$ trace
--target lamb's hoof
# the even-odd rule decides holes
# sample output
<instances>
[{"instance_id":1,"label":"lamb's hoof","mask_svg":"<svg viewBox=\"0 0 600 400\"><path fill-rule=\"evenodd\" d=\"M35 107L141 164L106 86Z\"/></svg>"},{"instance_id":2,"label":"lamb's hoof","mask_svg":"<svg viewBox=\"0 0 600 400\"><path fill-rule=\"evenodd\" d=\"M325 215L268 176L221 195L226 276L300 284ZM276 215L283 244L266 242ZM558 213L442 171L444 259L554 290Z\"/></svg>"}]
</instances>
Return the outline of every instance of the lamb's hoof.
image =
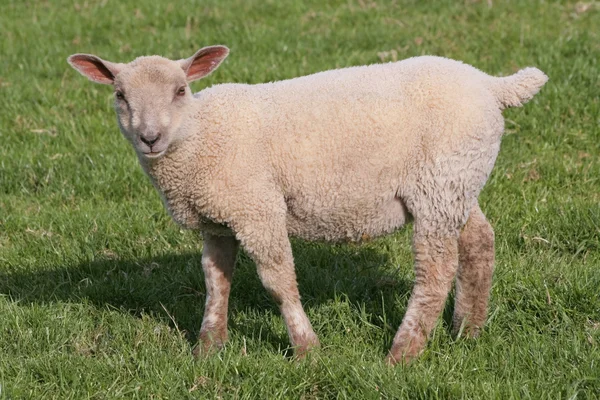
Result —
<instances>
[{"instance_id":1,"label":"lamb's hoof","mask_svg":"<svg viewBox=\"0 0 600 400\"><path fill-rule=\"evenodd\" d=\"M420 355L420 352L415 354L401 353L397 354L390 352L386 357L385 361L388 366L394 366L398 364L408 365Z\"/></svg>"},{"instance_id":2,"label":"lamb's hoof","mask_svg":"<svg viewBox=\"0 0 600 400\"><path fill-rule=\"evenodd\" d=\"M475 339L479 337L481 332L480 328L476 327L470 327L462 329L458 328L459 329L453 329L453 334L454 338L460 338Z\"/></svg>"},{"instance_id":3,"label":"lamb's hoof","mask_svg":"<svg viewBox=\"0 0 600 400\"><path fill-rule=\"evenodd\" d=\"M210 356L216 353L221 350L224 346L224 344L218 343L207 344L202 342L198 342L194 347L192 351L192 355L196 358L202 358Z\"/></svg>"},{"instance_id":4,"label":"lamb's hoof","mask_svg":"<svg viewBox=\"0 0 600 400\"><path fill-rule=\"evenodd\" d=\"M386 363L391 366L399 364L408 365L422 353L426 342L420 338L410 338L404 342L394 343L386 358Z\"/></svg>"},{"instance_id":5,"label":"lamb's hoof","mask_svg":"<svg viewBox=\"0 0 600 400\"><path fill-rule=\"evenodd\" d=\"M201 358L209 356L214 354L223 348L227 339L226 336L220 335L214 335L209 333L205 333L201 332L198 342L192 351L194 358Z\"/></svg>"},{"instance_id":6,"label":"lamb's hoof","mask_svg":"<svg viewBox=\"0 0 600 400\"><path fill-rule=\"evenodd\" d=\"M406 355L394 355L390 353L389 353L385 359L385 363L389 366L392 367L398 364L407 365L411 362L413 358Z\"/></svg>"},{"instance_id":7,"label":"lamb's hoof","mask_svg":"<svg viewBox=\"0 0 600 400\"><path fill-rule=\"evenodd\" d=\"M302 343L299 343L294 346L294 360L301 360L305 358L310 353L314 350L320 348L320 343L318 339L315 334L315 336L303 341Z\"/></svg>"},{"instance_id":8,"label":"lamb's hoof","mask_svg":"<svg viewBox=\"0 0 600 400\"><path fill-rule=\"evenodd\" d=\"M481 327L476 325L470 324L465 324L456 320L453 323L453 328L452 333L455 338L466 337L464 338L474 339L479 337L481 331Z\"/></svg>"}]
</instances>

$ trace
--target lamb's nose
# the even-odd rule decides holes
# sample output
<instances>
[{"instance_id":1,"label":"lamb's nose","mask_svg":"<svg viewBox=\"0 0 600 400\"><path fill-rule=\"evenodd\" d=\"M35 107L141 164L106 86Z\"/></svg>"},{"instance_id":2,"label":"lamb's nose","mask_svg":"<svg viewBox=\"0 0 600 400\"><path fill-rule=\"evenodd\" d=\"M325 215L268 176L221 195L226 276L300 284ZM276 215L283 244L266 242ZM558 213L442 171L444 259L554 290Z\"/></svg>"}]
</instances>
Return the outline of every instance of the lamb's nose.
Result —
<instances>
[{"instance_id":1,"label":"lamb's nose","mask_svg":"<svg viewBox=\"0 0 600 400\"><path fill-rule=\"evenodd\" d=\"M144 143L149 146L151 146L157 142L160 138L160 133L150 133L152 134L148 134L142 135L140 136L140 140Z\"/></svg>"}]
</instances>

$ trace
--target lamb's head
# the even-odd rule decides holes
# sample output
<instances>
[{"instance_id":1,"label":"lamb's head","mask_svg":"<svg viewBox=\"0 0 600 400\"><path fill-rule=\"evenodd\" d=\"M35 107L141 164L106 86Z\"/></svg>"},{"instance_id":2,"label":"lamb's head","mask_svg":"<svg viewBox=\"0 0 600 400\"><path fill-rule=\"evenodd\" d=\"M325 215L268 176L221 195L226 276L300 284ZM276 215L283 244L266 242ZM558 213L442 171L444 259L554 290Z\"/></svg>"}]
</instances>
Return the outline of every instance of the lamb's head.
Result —
<instances>
[{"instance_id":1,"label":"lamb's head","mask_svg":"<svg viewBox=\"0 0 600 400\"><path fill-rule=\"evenodd\" d=\"M120 128L123 134L132 144L141 157L154 158L162 156L172 144L183 138L181 127L188 109L194 100L188 84L206 76L216 69L229 53L228 48L223 46L209 46L201 49L190 58L176 61L157 56L141 57L127 64L108 62L94 55L76 54L69 57L68 61L70 65L93 82L113 85L115 94L115 108Z\"/></svg>"}]
</instances>

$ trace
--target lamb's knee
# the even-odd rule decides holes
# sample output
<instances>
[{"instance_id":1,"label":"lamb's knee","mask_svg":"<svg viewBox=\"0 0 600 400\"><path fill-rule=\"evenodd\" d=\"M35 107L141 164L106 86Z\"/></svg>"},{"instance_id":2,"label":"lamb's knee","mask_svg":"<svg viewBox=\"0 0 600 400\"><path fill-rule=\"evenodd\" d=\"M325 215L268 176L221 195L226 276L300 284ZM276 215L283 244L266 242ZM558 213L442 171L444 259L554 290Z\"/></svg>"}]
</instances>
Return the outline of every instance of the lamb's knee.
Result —
<instances>
[{"instance_id":1,"label":"lamb's knee","mask_svg":"<svg viewBox=\"0 0 600 400\"><path fill-rule=\"evenodd\" d=\"M486 263L493 262L494 248L494 242L495 240L493 228L478 207L477 209L473 211L461 233L459 239L459 251L461 263Z\"/></svg>"},{"instance_id":2,"label":"lamb's knee","mask_svg":"<svg viewBox=\"0 0 600 400\"><path fill-rule=\"evenodd\" d=\"M265 289L279 306L290 301L294 302L298 300L299 296L291 246L290 247L289 242L283 251L271 251L267 254L255 255L255 260L259 277Z\"/></svg>"},{"instance_id":3,"label":"lamb's knee","mask_svg":"<svg viewBox=\"0 0 600 400\"><path fill-rule=\"evenodd\" d=\"M299 290L298 292L296 277L292 270L292 274L286 271L278 270L275 271L271 269L265 271L265 270L259 267L259 276L264 287L278 305L288 302L295 302L299 300Z\"/></svg>"}]
</instances>

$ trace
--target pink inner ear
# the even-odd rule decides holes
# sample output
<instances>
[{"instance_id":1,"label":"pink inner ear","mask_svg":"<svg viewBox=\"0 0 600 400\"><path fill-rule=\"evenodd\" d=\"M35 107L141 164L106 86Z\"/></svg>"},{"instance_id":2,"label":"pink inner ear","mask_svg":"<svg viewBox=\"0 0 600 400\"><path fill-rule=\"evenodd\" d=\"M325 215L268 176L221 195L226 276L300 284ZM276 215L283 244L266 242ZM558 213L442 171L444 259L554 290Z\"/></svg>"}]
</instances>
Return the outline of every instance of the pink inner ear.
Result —
<instances>
[{"instance_id":1,"label":"pink inner ear","mask_svg":"<svg viewBox=\"0 0 600 400\"><path fill-rule=\"evenodd\" d=\"M69 60L70 62L78 71L91 80L99 83L110 84L114 83L115 74L99 59L86 55L74 55Z\"/></svg>"},{"instance_id":2,"label":"pink inner ear","mask_svg":"<svg viewBox=\"0 0 600 400\"><path fill-rule=\"evenodd\" d=\"M228 54L228 50L223 47L211 47L213 48L208 48L196 55L188 69L186 74L188 79L191 80L199 79L211 73Z\"/></svg>"}]
</instances>

